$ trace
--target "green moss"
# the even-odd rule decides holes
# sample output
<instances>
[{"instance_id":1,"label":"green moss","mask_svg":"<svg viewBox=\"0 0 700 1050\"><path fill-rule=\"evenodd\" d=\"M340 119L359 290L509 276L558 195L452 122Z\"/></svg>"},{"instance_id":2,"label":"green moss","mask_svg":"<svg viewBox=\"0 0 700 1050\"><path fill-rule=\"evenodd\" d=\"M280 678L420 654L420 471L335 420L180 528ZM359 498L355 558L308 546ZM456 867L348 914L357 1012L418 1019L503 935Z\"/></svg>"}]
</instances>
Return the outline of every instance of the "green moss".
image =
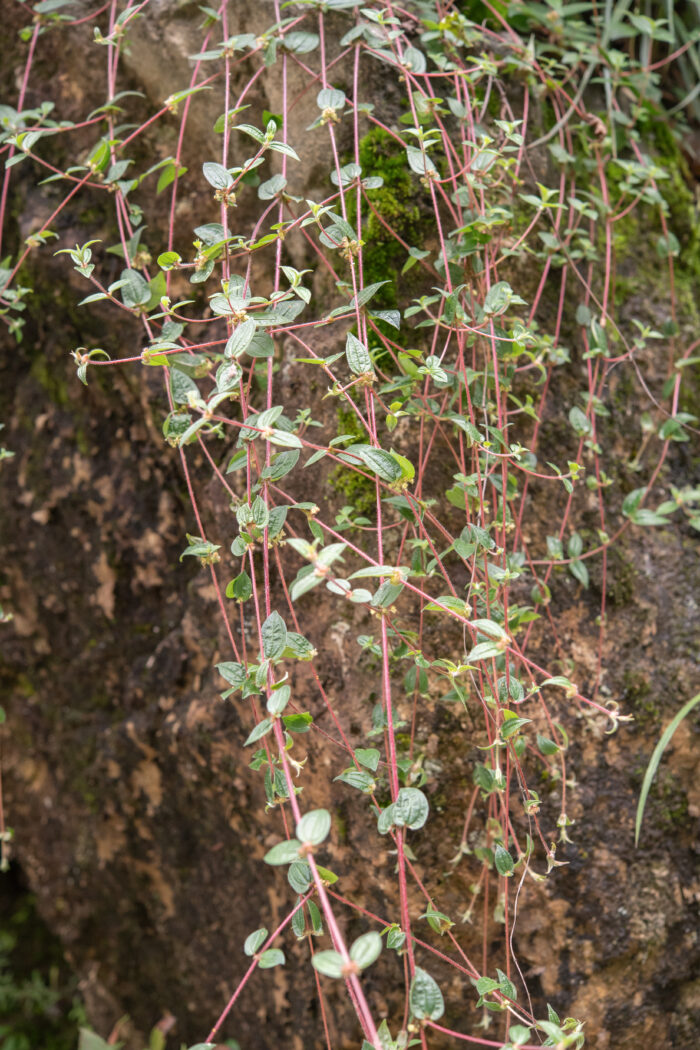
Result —
<instances>
[{"instance_id":1,"label":"green moss","mask_svg":"<svg viewBox=\"0 0 700 1050\"><path fill-rule=\"evenodd\" d=\"M376 488L374 483L368 478L344 465L339 465L330 474L328 480L330 487L343 497L347 504L352 505L356 514L364 514L372 510L375 505L376 497ZM365 441L367 436L353 411L340 404L337 410L338 434L349 434L356 438L359 443Z\"/></svg>"},{"instance_id":2,"label":"green moss","mask_svg":"<svg viewBox=\"0 0 700 1050\"><path fill-rule=\"evenodd\" d=\"M69 398L68 387L64 377L60 370L51 367L46 358L42 356L38 356L33 360L30 370L31 375L46 393L51 403L61 408L67 408L69 404Z\"/></svg>"},{"instance_id":3,"label":"green moss","mask_svg":"<svg viewBox=\"0 0 700 1050\"><path fill-rule=\"evenodd\" d=\"M658 187L667 207L667 224L669 232L678 239L680 250L674 265L674 284L679 313L698 320L696 293L700 277L700 217L688 179L687 164L669 129L657 122L653 145L653 162L669 176L659 181ZM618 277L616 284L616 300L621 301L645 284L657 289L660 279L666 287L669 283L665 257L657 249L657 243L663 234L658 208L641 203L613 225L616 264L634 261L634 272L628 276ZM613 165L607 176L613 207L622 179Z\"/></svg>"},{"instance_id":4,"label":"green moss","mask_svg":"<svg viewBox=\"0 0 700 1050\"><path fill-rule=\"evenodd\" d=\"M16 678L14 683L15 687L20 694L26 698L32 697L36 694L36 690L30 679L24 673L19 673Z\"/></svg>"},{"instance_id":5,"label":"green moss","mask_svg":"<svg viewBox=\"0 0 700 1050\"><path fill-rule=\"evenodd\" d=\"M651 685L647 675L641 672L630 669L625 672L623 679L623 692L626 703L633 710L636 723L640 725L656 725L660 723L661 712L658 704L652 695Z\"/></svg>"},{"instance_id":6,"label":"green moss","mask_svg":"<svg viewBox=\"0 0 700 1050\"><path fill-rule=\"evenodd\" d=\"M688 804L687 795L679 778L670 772L661 777L656 788L656 793L658 800L658 819L661 824L670 824L677 827L686 825L688 821Z\"/></svg>"},{"instance_id":7,"label":"green moss","mask_svg":"<svg viewBox=\"0 0 700 1050\"><path fill-rule=\"evenodd\" d=\"M616 548L612 547L609 552L608 571L606 594L609 600L616 606L627 605L634 597L636 590L635 584L637 573L632 561L625 558Z\"/></svg>"},{"instance_id":8,"label":"green moss","mask_svg":"<svg viewBox=\"0 0 700 1050\"><path fill-rule=\"evenodd\" d=\"M359 162L362 168L363 177L380 176L384 181L383 187L368 191L369 199L381 219L373 212L364 210L362 238L365 244L363 255L363 273L365 285L381 281L388 281L373 299L372 305L378 308L395 308L397 304L397 291L400 272L407 258L406 250L392 235L382 222L388 224L410 246L416 245L420 235L420 214L417 202L417 190L406 164L405 154L392 137L380 128L373 128L359 142ZM348 198L350 222L356 220L356 198L352 193Z\"/></svg>"}]
</instances>

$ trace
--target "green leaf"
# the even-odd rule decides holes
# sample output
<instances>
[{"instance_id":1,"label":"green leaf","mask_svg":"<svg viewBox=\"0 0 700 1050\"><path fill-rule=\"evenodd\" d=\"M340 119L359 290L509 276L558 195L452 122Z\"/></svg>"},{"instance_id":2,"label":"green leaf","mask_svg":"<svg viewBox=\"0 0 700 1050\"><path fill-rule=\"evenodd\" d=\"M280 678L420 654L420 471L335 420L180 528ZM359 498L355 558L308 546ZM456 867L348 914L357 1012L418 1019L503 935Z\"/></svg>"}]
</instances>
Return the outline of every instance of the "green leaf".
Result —
<instances>
[{"instance_id":1,"label":"green leaf","mask_svg":"<svg viewBox=\"0 0 700 1050\"><path fill-rule=\"evenodd\" d=\"M387 938L387 948L398 951L403 947L406 939L406 934L399 928L393 927L388 929Z\"/></svg>"},{"instance_id":2,"label":"green leaf","mask_svg":"<svg viewBox=\"0 0 700 1050\"><path fill-rule=\"evenodd\" d=\"M525 725L531 723L531 720L527 718L512 717L505 720L501 727L501 735L503 739L508 739L516 733L521 728Z\"/></svg>"},{"instance_id":3,"label":"green leaf","mask_svg":"<svg viewBox=\"0 0 700 1050\"><path fill-rule=\"evenodd\" d=\"M266 718L257 724L244 743L245 747L255 742L265 736L272 728L272 721Z\"/></svg>"},{"instance_id":4,"label":"green leaf","mask_svg":"<svg viewBox=\"0 0 700 1050\"><path fill-rule=\"evenodd\" d=\"M310 867L307 862L296 859L291 864L287 874L288 880L292 888L300 895L305 894L312 885L313 881Z\"/></svg>"},{"instance_id":5,"label":"green leaf","mask_svg":"<svg viewBox=\"0 0 700 1050\"><path fill-rule=\"evenodd\" d=\"M408 163L412 171L421 176L425 176L429 174L437 174L437 170L433 162L429 156L416 147L408 146L406 150Z\"/></svg>"},{"instance_id":6,"label":"green leaf","mask_svg":"<svg viewBox=\"0 0 700 1050\"><path fill-rule=\"evenodd\" d=\"M354 751L355 759L362 765L374 772L377 770L380 758L380 751L375 748L359 748Z\"/></svg>"},{"instance_id":7,"label":"green leaf","mask_svg":"<svg viewBox=\"0 0 700 1050\"><path fill-rule=\"evenodd\" d=\"M550 739L538 733L536 738L538 750L544 755L549 756L556 754L560 749L556 743Z\"/></svg>"},{"instance_id":8,"label":"green leaf","mask_svg":"<svg viewBox=\"0 0 700 1050\"><path fill-rule=\"evenodd\" d=\"M176 367L170 368L170 385L172 397L175 404L189 404L190 395L200 400L200 393L197 384L183 371Z\"/></svg>"},{"instance_id":9,"label":"green leaf","mask_svg":"<svg viewBox=\"0 0 700 1050\"><path fill-rule=\"evenodd\" d=\"M370 301L381 287L391 282L387 280L372 283L359 291L352 299L349 305L350 310L356 307L362 307ZM356 233L351 231L352 236L356 238Z\"/></svg>"},{"instance_id":10,"label":"green leaf","mask_svg":"<svg viewBox=\"0 0 700 1050\"><path fill-rule=\"evenodd\" d=\"M478 643L470 652L467 658L468 662L476 662L489 659L496 658L504 653L502 647L494 642Z\"/></svg>"},{"instance_id":11,"label":"green leaf","mask_svg":"<svg viewBox=\"0 0 700 1050\"><path fill-rule=\"evenodd\" d=\"M368 792L374 790L375 784L374 778L368 773L363 770L358 770L354 767L349 767L336 777L335 776L334 781L339 781L347 784L361 791Z\"/></svg>"},{"instance_id":12,"label":"green leaf","mask_svg":"<svg viewBox=\"0 0 700 1050\"><path fill-rule=\"evenodd\" d=\"M238 325L229 338L226 344L224 352L225 356L229 358L237 358L247 351L256 333L257 325L255 319L249 318Z\"/></svg>"},{"instance_id":13,"label":"green leaf","mask_svg":"<svg viewBox=\"0 0 700 1050\"><path fill-rule=\"evenodd\" d=\"M425 918L433 930L441 935L448 931L454 924L446 914L435 909L429 904L426 912L421 915L420 918Z\"/></svg>"},{"instance_id":14,"label":"green leaf","mask_svg":"<svg viewBox=\"0 0 700 1050\"><path fill-rule=\"evenodd\" d=\"M592 432L592 424L584 412L577 406L573 406L569 412L569 420L575 433L580 436L587 435Z\"/></svg>"},{"instance_id":15,"label":"green leaf","mask_svg":"<svg viewBox=\"0 0 700 1050\"><path fill-rule=\"evenodd\" d=\"M538 1028L545 1032L549 1039L554 1041L549 1044L555 1046L561 1044L566 1038L565 1032L556 1024L550 1021L541 1020L537 1022Z\"/></svg>"},{"instance_id":16,"label":"green leaf","mask_svg":"<svg viewBox=\"0 0 700 1050\"><path fill-rule=\"evenodd\" d=\"M499 989L504 995L513 1000L517 1000L517 990L515 986L505 973L497 967L496 971L499 982Z\"/></svg>"},{"instance_id":17,"label":"green leaf","mask_svg":"<svg viewBox=\"0 0 700 1050\"><path fill-rule=\"evenodd\" d=\"M269 200L273 199L284 190L288 180L280 174L276 174L266 181L262 183L258 188L258 197L262 200Z\"/></svg>"},{"instance_id":18,"label":"green leaf","mask_svg":"<svg viewBox=\"0 0 700 1050\"><path fill-rule=\"evenodd\" d=\"M265 359L274 356L275 345L271 336L267 332L259 331L258 330L246 350L248 356L258 359Z\"/></svg>"},{"instance_id":19,"label":"green leaf","mask_svg":"<svg viewBox=\"0 0 700 1050\"><path fill-rule=\"evenodd\" d=\"M167 251L158 255L157 264L164 270L170 270L181 262L181 257L177 252L171 251Z\"/></svg>"},{"instance_id":20,"label":"green leaf","mask_svg":"<svg viewBox=\"0 0 700 1050\"><path fill-rule=\"evenodd\" d=\"M338 881L338 876L331 871L317 864L317 871L322 881L328 885L332 885Z\"/></svg>"},{"instance_id":21,"label":"green leaf","mask_svg":"<svg viewBox=\"0 0 700 1050\"><path fill-rule=\"evenodd\" d=\"M489 619L477 619L472 622L472 626L478 631L490 637L498 639L503 639L507 638L507 634L502 626Z\"/></svg>"},{"instance_id":22,"label":"green leaf","mask_svg":"<svg viewBox=\"0 0 700 1050\"><path fill-rule=\"evenodd\" d=\"M78 1050L115 1050L107 1043L97 1034L85 1028L81 1028L79 1036Z\"/></svg>"},{"instance_id":23,"label":"green leaf","mask_svg":"<svg viewBox=\"0 0 700 1050\"><path fill-rule=\"evenodd\" d=\"M260 928L249 935L244 942L244 951L246 955L251 956L255 955L256 953L268 937L268 930L265 928Z\"/></svg>"},{"instance_id":24,"label":"green leaf","mask_svg":"<svg viewBox=\"0 0 700 1050\"><path fill-rule=\"evenodd\" d=\"M444 612L447 610L465 618L467 614L467 606L465 601L451 595L441 595L433 602L428 603L425 607L425 611L431 611Z\"/></svg>"},{"instance_id":25,"label":"green leaf","mask_svg":"<svg viewBox=\"0 0 700 1050\"><path fill-rule=\"evenodd\" d=\"M283 951L279 949L267 949L260 957L258 961L258 965L260 969L266 969L285 964L285 956Z\"/></svg>"},{"instance_id":26,"label":"green leaf","mask_svg":"<svg viewBox=\"0 0 700 1050\"><path fill-rule=\"evenodd\" d=\"M309 812L302 816L296 827L296 835L303 842L318 845L326 839L330 831L331 825L331 815L326 809L318 809Z\"/></svg>"},{"instance_id":27,"label":"green leaf","mask_svg":"<svg viewBox=\"0 0 700 1050\"><path fill-rule=\"evenodd\" d=\"M346 341L346 347L345 351L348 364L352 372L357 375L366 374L373 371L372 361L367 347L351 333L348 333Z\"/></svg>"},{"instance_id":28,"label":"green leaf","mask_svg":"<svg viewBox=\"0 0 700 1050\"><path fill-rule=\"evenodd\" d=\"M222 224L218 223L207 223L194 229L194 232L198 239L202 241L207 248L222 243L226 240L226 232Z\"/></svg>"},{"instance_id":29,"label":"green leaf","mask_svg":"<svg viewBox=\"0 0 700 1050\"><path fill-rule=\"evenodd\" d=\"M233 179L231 175L225 167L218 163L210 162L205 162L202 167L203 174L208 183L217 190L223 190L227 189L233 185Z\"/></svg>"},{"instance_id":30,"label":"green leaf","mask_svg":"<svg viewBox=\"0 0 700 1050\"><path fill-rule=\"evenodd\" d=\"M202 559L210 558L220 549L220 545L215 545L197 536L192 536L188 534L187 537L189 545L180 556L180 562L186 556L193 556Z\"/></svg>"},{"instance_id":31,"label":"green leaf","mask_svg":"<svg viewBox=\"0 0 700 1050\"><path fill-rule=\"evenodd\" d=\"M283 723L286 729L291 732L308 732L313 720L312 715L307 712L299 712L283 716Z\"/></svg>"},{"instance_id":32,"label":"green leaf","mask_svg":"<svg viewBox=\"0 0 700 1050\"><path fill-rule=\"evenodd\" d=\"M286 49L296 54L306 54L316 49L319 45L320 40L319 35L313 32L298 31L294 31L284 35L283 44Z\"/></svg>"},{"instance_id":33,"label":"green leaf","mask_svg":"<svg viewBox=\"0 0 700 1050\"><path fill-rule=\"evenodd\" d=\"M248 574L244 570L227 585L225 593L227 598L233 599L239 602L247 601L252 595L252 581Z\"/></svg>"},{"instance_id":34,"label":"green leaf","mask_svg":"<svg viewBox=\"0 0 700 1050\"><path fill-rule=\"evenodd\" d=\"M382 810L378 817L377 824L377 829L379 834L383 835L387 834L391 827L394 826L394 805L390 804Z\"/></svg>"},{"instance_id":35,"label":"green leaf","mask_svg":"<svg viewBox=\"0 0 700 1050\"><path fill-rule=\"evenodd\" d=\"M285 505L281 505L276 507L271 508L269 512L268 527L268 539L272 539L278 536L281 532L286 520L287 512L289 508ZM286 456L292 453L285 453Z\"/></svg>"},{"instance_id":36,"label":"green leaf","mask_svg":"<svg viewBox=\"0 0 700 1050\"><path fill-rule=\"evenodd\" d=\"M317 652L310 641L300 634L293 632L287 632L286 647L282 655L285 658L292 658L300 660L308 661L313 659Z\"/></svg>"},{"instance_id":37,"label":"green leaf","mask_svg":"<svg viewBox=\"0 0 700 1050\"><path fill-rule=\"evenodd\" d=\"M269 466L265 467L260 475L262 480L271 480L276 481L286 476L294 467L299 460L300 454L299 449L289 449L291 450L279 453L273 458Z\"/></svg>"},{"instance_id":38,"label":"green leaf","mask_svg":"<svg viewBox=\"0 0 700 1050\"><path fill-rule=\"evenodd\" d=\"M508 877L513 874L514 866L513 860L509 852L501 843L497 843L494 849L494 859L496 869L501 876Z\"/></svg>"},{"instance_id":39,"label":"green leaf","mask_svg":"<svg viewBox=\"0 0 700 1050\"><path fill-rule=\"evenodd\" d=\"M368 566L351 574L349 579L368 578L386 576L392 576L396 574L404 576L410 573L410 569L405 566L378 565L374 566Z\"/></svg>"},{"instance_id":40,"label":"green leaf","mask_svg":"<svg viewBox=\"0 0 700 1050\"><path fill-rule=\"evenodd\" d=\"M622 505L622 513L626 516L632 518L640 504L646 493L646 488L638 488L629 493L624 499Z\"/></svg>"},{"instance_id":41,"label":"green leaf","mask_svg":"<svg viewBox=\"0 0 700 1050\"><path fill-rule=\"evenodd\" d=\"M144 305L149 302L151 295L151 291L148 283L140 273L132 269L127 269L122 271L120 280L121 286L121 294L122 300L125 306L131 309Z\"/></svg>"},{"instance_id":42,"label":"green leaf","mask_svg":"<svg viewBox=\"0 0 700 1050\"><path fill-rule=\"evenodd\" d=\"M285 143L277 141L274 141L269 144L269 148L274 152L278 152L290 157L297 161L301 160L295 150L289 145Z\"/></svg>"},{"instance_id":43,"label":"green leaf","mask_svg":"<svg viewBox=\"0 0 700 1050\"><path fill-rule=\"evenodd\" d=\"M581 555L583 548L583 542L579 533L574 532L568 542L567 549L569 557L573 558L577 558Z\"/></svg>"},{"instance_id":44,"label":"green leaf","mask_svg":"<svg viewBox=\"0 0 700 1050\"><path fill-rule=\"evenodd\" d=\"M293 602L302 595L322 582L322 578L314 574L312 567L309 566L302 570L292 584L290 588L290 596Z\"/></svg>"},{"instance_id":45,"label":"green leaf","mask_svg":"<svg viewBox=\"0 0 700 1050\"><path fill-rule=\"evenodd\" d=\"M499 982L490 977L485 976L476 981L476 989L480 996L484 996L489 994L494 991L499 990Z\"/></svg>"},{"instance_id":46,"label":"green leaf","mask_svg":"<svg viewBox=\"0 0 700 1050\"><path fill-rule=\"evenodd\" d=\"M277 429L272 429L267 438L273 445L294 449L300 449L304 446L301 440L296 434L290 432Z\"/></svg>"},{"instance_id":47,"label":"green leaf","mask_svg":"<svg viewBox=\"0 0 700 1050\"><path fill-rule=\"evenodd\" d=\"M277 611L273 611L263 624L261 629L263 644L263 651L266 658L270 659L274 659L281 656L286 646L287 638L287 633L286 626L283 619Z\"/></svg>"},{"instance_id":48,"label":"green leaf","mask_svg":"<svg viewBox=\"0 0 700 1050\"><path fill-rule=\"evenodd\" d=\"M244 683L246 679L246 670L242 664L235 662L223 662L216 665L217 670L228 683L239 689Z\"/></svg>"},{"instance_id":49,"label":"green leaf","mask_svg":"<svg viewBox=\"0 0 700 1050\"><path fill-rule=\"evenodd\" d=\"M371 600L370 604L375 608L389 608L399 596L404 588L404 584L400 583L394 584L389 581L385 581L379 588Z\"/></svg>"},{"instance_id":50,"label":"green leaf","mask_svg":"<svg viewBox=\"0 0 700 1050\"><path fill-rule=\"evenodd\" d=\"M664 752L676 730L685 717L700 703L700 692L692 698L679 710L664 731L653 752L644 777L636 814L635 829L635 845L638 845L645 807L650 789Z\"/></svg>"},{"instance_id":51,"label":"green leaf","mask_svg":"<svg viewBox=\"0 0 700 1050\"><path fill-rule=\"evenodd\" d=\"M572 681L567 677L558 675L547 679L541 683L541 687L552 685L559 686L572 693L572 695L576 695L577 691L576 687Z\"/></svg>"},{"instance_id":52,"label":"green leaf","mask_svg":"<svg viewBox=\"0 0 700 1050\"><path fill-rule=\"evenodd\" d=\"M264 858L265 863L275 866L290 864L299 860L299 850L302 844L298 839L291 839L279 843L270 849L266 854Z\"/></svg>"},{"instance_id":53,"label":"green leaf","mask_svg":"<svg viewBox=\"0 0 700 1050\"><path fill-rule=\"evenodd\" d=\"M419 1020L427 1019L435 1021L439 1020L444 1012L444 1000L439 987L434 979L423 969L416 967L415 974L410 989L410 1006L413 1016Z\"/></svg>"},{"instance_id":54,"label":"green leaf","mask_svg":"<svg viewBox=\"0 0 700 1050\"><path fill-rule=\"evenodd\" d=\"M291 689L289 685L283 684L272 691L266 705L268 713L272 716L279 716L285 709L289 701L291 694Z\"/></svg>"},{"instance_id":55,"label":"green leaf","mask_svg":"<svg viewBox=\"0 0 700 1050\"><path fill-rule=\"evenodd\" d=\"M585 589L587 589L589 585L589 573L586 565L583 561L575 560L568 563L568 569L571 575L582 584Z\"/></svg>"},{"instance_id":56,"label":"green leaf","mask_svg":"<svg viewBox=\"0 0 700 1050\"><path fill-rule=\"evenodd\" d=\"M325 88L320 91L317 96L317 104L319 109L323 110L328 109L339 110L345 107L346 102L346 98L345 94L342 90L330 88Z\"/></svg>"},{"instance_id":57,"label":"green leaf","mask_svg":"<svg viewBox=\"0 0 700 1050\"><path fill-rule=\"evenodd\" d=\"M394 483L402 478L402 468L391 455L382 449L362 444L349 446L340 456L344 459L347 453L353 454L361 459L364 464L382 480L388 483Z\"/></svg>"},{"instance_id":58,"label":"green leaf","mask_svg":"<svg viewBox=\"0 0 700 1050\"><path fill-rule=\"evenodd\" d=\"M511 286L506 282L498 282L489 289L484 302L484 313L488 315L494 315L502 313L506 310L513 298L513 294Z\"/></svg>"},{"instance_id":59,"label":"green leaf","mask_svg":"<svg viewBox=\"0 0 700 1050\"><path fill-rule=\"evenodd\" d=\"M418 75L425 73L427 66L425 55L415 47L410 46L404 49L401 62L405 69L409 70Z\"/></svg>"},{"instance_id":60,"label":"green leaf","mask_svg":"<svg viewBox=\"0 0 700 1050\"><path fill-rule=\"evenodd\" d=\"M325 976L336 979L341 978L344 964L342 957L339 953L333 950L324 950L314 954L312 958L312 964L317 971Z\"/></svg>"},{"instance_id":61,"label":"green leaf","mask_svg":"<svg viewBox=\"0 0 700 1050\"><path fill-rule=\"evenodd\" d=\"M400 789L393 807L393 823L398 826L406 826L412 830L416 830L424 826L429 816L429 804L427 798L422 791L416 788L405 787Z\"/></svg>"},{"instance_id":62,"label":"green leaf","mask_svg":"<svg viewBox=\"0 0 700 1050\"><path fill-rule=\"evenodd\" d=\"M351 960L356 963L361 969L365 969L369 966L377 959L381 952L382 948L382 942L380 934L375 931L370 931L357 939L352 945L349 952Z\"/></svg>"}]
</instances>

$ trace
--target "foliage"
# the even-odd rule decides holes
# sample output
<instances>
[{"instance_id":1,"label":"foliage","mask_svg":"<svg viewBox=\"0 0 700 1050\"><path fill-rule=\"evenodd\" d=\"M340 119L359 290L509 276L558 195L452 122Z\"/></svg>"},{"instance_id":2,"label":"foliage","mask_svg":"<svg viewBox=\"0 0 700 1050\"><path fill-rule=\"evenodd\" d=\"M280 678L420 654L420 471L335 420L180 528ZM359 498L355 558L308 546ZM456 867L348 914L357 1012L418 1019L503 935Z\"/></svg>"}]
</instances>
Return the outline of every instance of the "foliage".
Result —
<instances>
[{"instance_id":1,"label":"foliage","mask_svg":"<svg viewBox=\"0 0 700 1050\"><path fill-rule=\"evenodd\" d=\"M36 913L36 902L31 894L13 891L2 903L2 927L0 934L0 1050L33 1050L40 1045L43 1050L73 1050L79 1024L84 1022L84 1012L77 994L77 981L68 971L59 942L51 936ZM14 874L7 874L4 879L14 879Z\"/></svg>"},{"instance_id":2,"label":"foliage","mask_svg":"<svg viewBox=\"0 0 700 1050\"><path fill-rule=\"evenodd\" d=\"M260 877L286 879L287 909L274 931L259 926L240 947L240 978L203 1046L216 1039L255 969L310 967L325 1018L329 980L347 983L364 1047L386 1050L487 1030L491 1047L582 1046L581 1021L533 1015L513 946L514 903L527 877L540 881L561 864L569 839L567 752L574 715L611 732L627 719L602 684L608 551L621 537L683 517L688 529L700 529L700 489L663 489L663 465L676 444L688 441L698 419L680 408L681 388L699 358L679 315L675 288L684 268L682 233L669 228L668 173L651 152L649 130L670 100L678 113L697 99L663 74L679 41L686 66L698 57L692 29L623 0L616 4L393 2L318 0L274 4L275 23L259 33L237 33L231 3L204 10L203 41L190 77L144 124L132 123L133 93L118 91L119 60L146 11L115 1L95 17L95 39L107 60L107 99L86 118L93 145L71 168L55 167L51 144L77 129L54 115L50 101L26 110L26 91L38 40L71 29L63 0L37 4L18 107L2 107L6 191L17 164L30 165L65 196L50 218L3 262L1 317L19 340L31 289L22 284L25 260L58 236L67 203L83 188L110 198L120 241L109 246L94 238L58 249L86 285L80 307L106 319L104 345L72 351L81 383L128 367L160 409L165 450L180 461L191 503L192 526L180 558L210 574L230 652L211 672L207 688L241 710L251 773L262 778L268 810L283 815ZM317 663L324 639L306 637L304 623L316 607L361 627L351 663L372 698L360 747L343 731L343 697L328 696L317 673L314 702L293 690L295 662ZM373 852L390 852L397 876L381 917L340 893L328 841L337 831L337 804L348 798ZM480 896L485 920L503 927L500 948L484 933L481 959L466 954L456 918L441 911L439 871L421 881L413 861L429 858L433 836L452 837L470 886L463 923ZM633 212L655 244L669 316L620 305L615 294L615 231ZM421 732L440 711L452 727L439 744L445 761L455 740L470 756L472 779L466 798L441 814L434 802L440 773L423 756ZM581 687L551 604L572 595L598 618L597 678ZM624 368L649 396L650 410L636 425L627 463L619 464L610 378ZM191 106L209 89L220 97L219 150L188 171L182 163ZM304 806L307 736L325 753L335 786L328 811ZM180 128L176 153L144 167L138 137L159 120ZM259 112L248 94L258 76L276 78L284 113ZM389 997L391 1017L376 1025L376 1004L361 974L370 967ZM423 923L458 954L462 994L455 999L447 955L423 936ZM325 163L325 195L309 200L291 191ZM213 477L231 511L227 532L208 502ZM305 136L290 142L287 117L299 105L309 117ZM179 200L197 191L193 229L179 227ZM364 931L350 943L337 916L341 909L360 917ZM143 349L127 353L109 318L121 318ZM385 97L366 97L374 76L392 84ZM302 92L290 87L292 71L306 81ZM233 95L233 70L246 86Z\"/></svg>"}]
</instances>

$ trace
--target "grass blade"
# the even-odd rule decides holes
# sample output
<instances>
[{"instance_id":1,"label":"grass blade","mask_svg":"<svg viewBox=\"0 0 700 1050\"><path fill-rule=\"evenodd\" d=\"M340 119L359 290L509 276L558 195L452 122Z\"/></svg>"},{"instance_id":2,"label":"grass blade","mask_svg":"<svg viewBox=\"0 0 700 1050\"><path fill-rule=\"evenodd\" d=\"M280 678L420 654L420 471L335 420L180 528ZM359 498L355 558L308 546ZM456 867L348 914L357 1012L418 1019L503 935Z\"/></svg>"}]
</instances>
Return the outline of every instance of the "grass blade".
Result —
<instances>
[{"instance_id":1,"label":"grass blade","mask_svg":"<svg viewBox=\"0 0 700 1050\"><path fill-rule=\"evenodd\" d=\"M663 754L677 728L683 720L700 701L700 693L698 693L680 709L666 728L663 733L655 748L646 771L638 804L635 825L635 845L638 845L642 821L645 807L650 788L656 773Z\"/></svg>"}]
</instances>

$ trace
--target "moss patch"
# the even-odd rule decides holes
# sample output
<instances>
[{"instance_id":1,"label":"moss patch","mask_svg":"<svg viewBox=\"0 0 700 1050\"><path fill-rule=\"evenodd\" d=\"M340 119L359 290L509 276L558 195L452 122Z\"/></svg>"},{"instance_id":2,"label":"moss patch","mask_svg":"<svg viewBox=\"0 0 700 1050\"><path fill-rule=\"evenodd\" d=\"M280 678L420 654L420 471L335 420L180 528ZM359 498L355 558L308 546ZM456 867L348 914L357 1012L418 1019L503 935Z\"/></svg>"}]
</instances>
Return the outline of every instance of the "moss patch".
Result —
<instances>
[{"instance_id":1,"label":"moss patch","mask_svg":"<svg viewBox=\"0 0 700 1050\"><path fill-rule=\"evenodd\" d=\"M364 514L368 512L374 507L376 499L376 491L375 484L368 478L344 465L339 465L330 474L328 478L328 484L336 492L353 508L353 512L357 514ZM361 427L353 411L344 409L341 404L337 409L338 427L338 434L352 434L360 442L365 441L367 436Z\"/></svg>"},{"instance_id":2,"label":"moss patch","mask_svg":"<svg viewBox=\"0 0 700 1050\"><path fill-rule=\"evenodd\" d=\"M383 224L390 226L410 246L416 245L420 236L418 197L415 186L407 167L405 153L388 133L375 126L359 142L359 162L362 168L363 177L380 176L385 181L382 187L367 192L374 211L365 208L362 238L365 244L363 255L363 272L365 285L381 281L388 281L373 299L373 306L379 308L395 308L397 304L397 288L401 270L407 258L406 250ZM356 221L356 199L354 195L348 195L350 222Z\"/></svg>"}]
</instances>

